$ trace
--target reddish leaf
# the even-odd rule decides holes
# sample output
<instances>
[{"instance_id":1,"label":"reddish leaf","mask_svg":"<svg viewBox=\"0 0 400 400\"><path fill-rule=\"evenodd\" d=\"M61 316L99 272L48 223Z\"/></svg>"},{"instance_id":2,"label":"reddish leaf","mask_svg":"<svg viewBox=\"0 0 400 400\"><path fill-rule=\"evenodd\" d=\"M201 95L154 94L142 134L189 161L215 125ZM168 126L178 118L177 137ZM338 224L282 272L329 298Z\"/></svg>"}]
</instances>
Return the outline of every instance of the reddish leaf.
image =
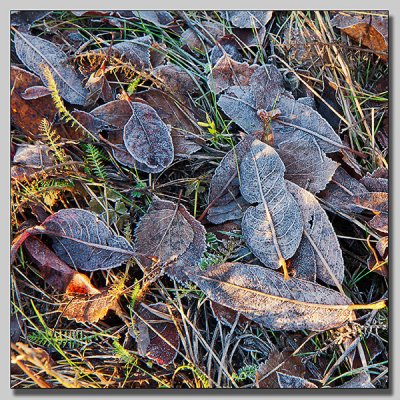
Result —
<instances>
[{"instance_id":1,"label":"reddish leaf","mask_svg":"<svg viewBox=\"0 0 400 400\"><path fill-rule=\"evenodd\" d=\"M28 88L20 95L24 100L32 100L40 98L46 96L50 95L50 92L46 87L42 86L32 86Z\"/></svg>"},{"instance_id":2,"label":"reddish leaf","mask_svg":"<svg viewBox=\"0 0 400 400\"><path fill-rule=\"evenodd\" d=\"M137 340L139 355L149 358L157 362L157 364L164 366L172 363L177 355L179 344L179 334L176 326L174 322L179 315L178 310L173 310L165 304L161 303L152 304L146 307L143 303L137 308L137 316L135 316L134 329L129 331L133 337Z\"/></svg>"},{"instance_id":3,"label":"reddish leaf","mask_svg":"<svg viewBox=\"0 0 400 400\"><path fill-rule=\"evenodd\" d=\"M352 38L357 43L367 47L377 52L382 53L387 52L388 46L388 11L371 11L370 13L362 12L346 12L340 12L332 19L331 23ZM387 60L387 54L378 54L382 59Z\"/></svg>"},{"instance_id":4,"label":"reddish leaf","mask_svg":"<svg viewBox=\"0 0 400 400\"><path fill-rule=\"evenodd\" d=\"M86 275L79 273L72 269L59 258L46 246L40 240L33 236L25 239L24 246L28 253L40 267L40 271L43 278L48 284L58 291L64 293L97 294L101 292L91 284L90 280Z\"/></svg>"},{"instance_id":5,"label":"reddish leaf","mask_svg":"<svg viewBox=\"0 0 400 400\"><path fill-rule=\"evenodd\" d=\"M375 215L372 220L369 221L369 225L373 228L383 232L388 233L388 193L376 192L365 193L367 194L354 195L354 203L367 210L372 211Z\"/></svg>"},{"instance_id":6,"label":"reddish leaf","mask_svg":"<svg viewBox=\"0 0 400 400\"><path fill-rule=\"evenodd\" d=\"M238 312L235 311L227 307L217 303L213 301L210 301L211 308L214 316L217 320L224 324L229 326L232 327L235 322L237 318ZM249 319L242 315L241 314L238 318L238 322L237 323L241 325L246 323L250 321Z\"/></svg>"},{"instance_id":7,"label":"reddish leaf","mask_svg":"<svg viewBox=\"0 0 400 400\"><path fill-rule=\"evenodd\" d=\"M131 117L132 115L132 110L127 101L121 100L116 100L107 103L96 108L90 112L91 115L100 120L114 129L122 130Z\"/></svg>"},{"instance_id":8,"label":"reddish leaf","mask_svg":"<svg viewBox=\"0 0 400 400\"><path fill-rule=\"evenodd\" d=\"M24 100L21 95L28 89L33 86L40 86L42 83L39 77L33 74L11 65L10 77L11 81L10 114L11 114L12 122L20 129L31 137L35 137L38 132L38 128L42 119L45 118L49 121L52 121L57 113L57 111L51 98L47 96L31 100Z\"/></svg>"}]
</instances>

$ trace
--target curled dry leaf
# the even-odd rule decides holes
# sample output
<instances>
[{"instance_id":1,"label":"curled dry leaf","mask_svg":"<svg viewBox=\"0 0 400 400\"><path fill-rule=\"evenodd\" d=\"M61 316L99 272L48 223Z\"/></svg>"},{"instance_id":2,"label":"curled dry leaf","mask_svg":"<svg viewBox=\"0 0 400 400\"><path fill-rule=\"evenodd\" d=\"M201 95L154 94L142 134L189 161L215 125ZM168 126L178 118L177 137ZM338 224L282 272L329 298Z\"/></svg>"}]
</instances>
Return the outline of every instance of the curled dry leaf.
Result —
<instances>
[{"instance_id":1,"label":"curled dry leaf","mask_svg":"<svg viewBox=\"0 0 400 400\"><path fill-rule=\"evenodd\" d=\"M296 375L297 378L303 378L305 373L305 367L299 356L295 356L291 357L291 352L287 350L280 352L274 350L270 355L268 359L265 363L261 364L256 374L256 388L264 388L268 389L280 387L277 372L284 373L290 375ZM276 371L272 372L279 364L283 363Z\"/></svg>"},{"instance_id":2,"label":"curled dry leaf","mask_svg":"<svg viewBox=\"0 0 400 400\"><path fill-rule=\"evenodd\" d=\"M161 200L155 197L151 206L147 212L140 221L135 231L135 240L136 251L148 259L144 261L144 265L149 268L151 259L155 259L162 265L168 265L167 272L169 276L179 281L183 281L187 280L185 269L190 266L198 264L206 247L204 227L189 214L184 206L168 201Z\"/></svg>"},{"instance_id":3,"label":"curled dry leaf","mask_svg":"<svg viewBox=\"0 0 400 400\"><path fill-rule=\"evenodd\" d=\"M245 200L252 205L245 211L242 221L242 233L247 247L266 265L271 268L276 269L283 266L286 276L284 261L292 257L298 248L302 236L303 228L299 207L293 197L287 189L284 179L284 165L278 155L272 147L256 139L251 145L250 150L244 157L240 166L240 191Z\"/></svg>"},{"instance_id":4,"label":"curled dry leaf","mask_svg":"<svg viewBox=\"0 0 400 400\"><path fill-rule=\"evenodd\" d=\"M363 208L367 210L372 211L375 215L368 223L371 227L384 233L388 233L388 193L376 192L371 192L367 193L354 196L354 203Z\"/></svg>"},{"instance_id":5,"label":"curled dry leaf","mask_svg":"<svg viewBox=\"0 0 400 400\"><path fill-rule=\"evenodd\" d=\"M10 74L11 91L10 98L10 115L14 124L25 133L32 137L36 135L41 121L45 117L48 121L52 121L57 113L57 111L51 98L47 96L43 97L39 97L36 99L24 100L22 96L30 88L40 86L42 83L39 77L31 73L17 67L11 65Z\"/></svg>"},{"instance_id":6,"label":"curled dry leaf","mask_svg":"<svg viewBox=\"0 0 400 400\"><path fill-rule=\"evenodd\" d=\"M117 235L109 229L105 223L99 219L97 215L89 211L71 208L61 210L47 218L41 226L39 232L47 234L51 236L53 241L53 249L57 255L65 262L70 265L88 271L93 271L101 269L108 269L117 267L128 260L135 255L133 248L125 238Z\"/></svg>"},{"instance_id":7,"label":"curled dry leaf","mask_svg":"<svg viewBox=\"0 0 400 400\"><path fill-rule=\"evenodd\" d=\"M61 315L71 320L76 320L77 322L90 323L95 323L106 316L109 310L119 311L118 298L114 291L107 288L100 290L100 293L92 295L65 295L64 300L59 307L58 311L62 313Z\"/></svg>"},{"instance_id":8,"label":"curled dry leaf","mask_svg":"<svg viewBox=\"0 0 400 400\"><path fill-rule=\"evenodd\" d=\"M382 59L387 60L387 54L380 54L382 53L386 53L388 49L388 11L371 11L370 13L362 12L352 12L344 11L342 12L338 12L331 21L332 25L338 28L352 38L357 43L367 47L379 53L379 55Z\"/></svg>"},{"instance_id":9,"label":"curled dry leaf","mask_svg":"<svg viewBox=\"0 0 400 400\"><path fill-rule=\"evenodd\" d=\"M314 138L303 135L301 131L291 137L291 139L281 142L276 150L285 166L285 178L303 188L314 194L319 192L324 189L331 179L339 164L328 158L318 145Z\"/></svg>"},{"instance_id":10,"label":"curled dry leaf","mask_svg":"<svg viewBox=\"0 0 400 400\"><path fill-rule=\"evenodd\" d=\"M146 307L142 302L136 310L137 315L135 315L133 329L129 330L130 334L136 339L138 346L138 355L154 360L158 364L163 366L171 364L174 360L177 354L179 346L179 335L175 322L180 314L177 310L173 310L165 304L161 303L152 304Z\"/></svg>"},{"instance_id":11,"label":"curled dry leaf","mask_svg":"<svg viewBox=\"0 0 400 400\"><path fill-rule=\"evenodd\" d=\"M126 124L124 128L124 132L123 136L124 142L126 148L135 160L151 168L165 168L172 163L174 155L174 150L169 127L163 122L153 108L144 104L136 102L129 102L132 112L132 116Z\"/></svg>"},{"instance_id":12,"label":"curled dry leaf","mask_svg":"<svg viewBox=\"0 0 400 400\"><path fill-rule=\"evenodd\" d=\"M280 388L289 389L309 389L318 388L316 385L309 381L303 378L297 377L292 375L288 375L281 372L276 372L277 380Z\"/></svg>"},{"instance_id":13,"label":"curled dry leaf","mask_svg":"<svg viewBox=\"0 0 400 400\"><path fill-rule=\"evenodd\" d=\"M213 267L212 270L203 271L198 268L191 268L187 270L187 275L211 300L241 313L246 317L270 329L283 330L298 330L302 329L319 330L331 329L355 318L351 300L347 297L337 292L314 283L294 278L285 281L283 275L267 268L253 265L237 263L225 263Z\"/></svg>"},{"instance_id":14,"label":"curled dry leaf","mask_svg":"<svg viewBox=\"0 0 400 400\"><path fill-rule=\"evenodd\" d=\"M41 275L46 282L55 289L60 292L74 294L72 293L88 294L93 295L101 292L93 286L87 276L72 269L58 257L42 242L34 236L25 239L24 246L29 255L39 266Z\"/></svg>"},{"instance_id":15,"label":"curled dry leaf","mask_svg":"<svg viewBox=\"0 0 400 400\"><path fill-rule=\"evenodd\" d=\"M303 224L303 228L308 235L302 238L311 243L311 250L307 259L316 261L316 277L326 283L335 286L337 282L342 283L344 275L344 263L339 243L332 225L331 224L326 213L322 208L316 198L309 192L291 182L286 182L287 188L296 201L299 207ZM302 265L298 264L296 268L302 268L304 264Z\"/></svg>"},{"instance_id":16,"label":"curled dry leaf","mask_svg":"<svg viewBox=\"0 0 400 400\"><path fill-rule=\"evenodd\" d=\"M257 10L224 10L219 12L222 17L228 20L235 26L239 28L254 28L258 29L266 25L272 16L273 11Z\"/></svg>"},{"instance_id":17,"label":"curled dry leaf","mask_svg":"<svg viewBox=\"0 0 400 400\"><path fill-rule=\"evenodd\" d=\"M14 38L15 48L18 56L23 63L32 71L39 75L43 83L47 84L47 80L43 69L41 65L44 64L49 68L56 83L57 88L61 97L72 104L85 105L88 92L82 85L82 81L73 67L68 60L68 56L54 44L44 39L34 36L16 31Z\"/></svg>"}]
</instances>

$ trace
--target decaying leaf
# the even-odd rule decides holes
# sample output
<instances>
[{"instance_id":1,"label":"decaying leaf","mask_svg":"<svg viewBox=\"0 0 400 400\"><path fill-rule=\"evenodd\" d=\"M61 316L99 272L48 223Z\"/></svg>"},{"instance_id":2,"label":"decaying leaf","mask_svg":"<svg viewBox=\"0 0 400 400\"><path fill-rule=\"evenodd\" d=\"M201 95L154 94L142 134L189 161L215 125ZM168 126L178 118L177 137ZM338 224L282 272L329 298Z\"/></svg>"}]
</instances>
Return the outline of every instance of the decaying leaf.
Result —
<instances>
[{"instance_id":1,"label":"decaying leaf","mask_svg":"<svg viewBox=\"0 0 400 400\"><path fill-rule=\"evenodd\" d=\"M237 263L226 263L211 267L209 271L202 271L198 268L187 269L187 275L211 300L241 313L246 317L271 329L284 330L297 330L301 329L320 330L331 329L355 318L351 300L347 297L337 292L314 283L294 278L285 281L283 275L268 268L253 265Z\"/></svg>"},{"instance_id":2,"label":"decaying leaf","mask_svg":"<svg viewBox=\"0 0 400 400\"><path fill-rule=\"evenodd\" d=\"M79 273L67 265L59 258L46 246L40 240L33 236L25 239L24 246L28 253L39 266L41 275L46 282L55 289L60 292L73 294L76 293L92 295L101 293L91 284L90 280L86 275Z\"/></svg>"},{"instance_id":3,"label":"decaying leaf","mask_svg":"<svg viewBox=\"0 0 400 400\"><path fill-rule=\"evenodd\" d=\"M30 177L36 173L40 172L44 168L54 165L55 160L50 152L50 148L46 145L40 144L33 145L23 145L19 146L15 154L13 159L13 163L18 165L13 165L11 169L11 177L15 179L21 179Z\"/></svg>"},{"instance_id":4,"label":"decaying leaf","mask_svg":"<svg viewBox=\"0 0 400 400\"><path fill-rule=\"evenodd\" d=\"M303 232L303 235L298 248L293 256L290 261L289 271L294 272L294 276L299 279L304 279L312 282L316 282L317 266L316 255L311 243Z\"/></svg>"},{"instance_id":5,"label":"decaying leaf","mask_svg":"<svg viewBox=\"0 0 400 400\"><path fill-rule=\"evenodd\" d=\"M285 178L303 188L314 194L319 192L324 189L332 177L339 164L328 158L318 145L314 138L304 136L299 130L298 134L293 135L290 140L287 140L280 143L278 148L276 149L285 166Z\"/></svg>"},{"instance_id":6,"label":"decaying leaf","mask_svg":"<svg viewBox=\"0 0 400 400\"><path fill-rule=\"evenodd\" d=\"M289 389L309 389L318 388L316 385L309 381L303 378L297 377L292 375L288 375L281 372L276 372L277 380L280 388Z\"/></svg>"},{"instance_id":7,"label":"decaying leaf","mask_svg":"<svg viewBox=\"0 0 400 400\"><path fill-rule=\"evenodd\" d=\"M369 221L369 225L373 228L378 230L382 232L388 233L388 193L376 192L369 192L369 193L357 195L354 196L354 203L363 208L371 211L376 215Z\"/></svg>"},{"instance_id":8,"label":"decaying leaf","mask_svg":"<svg viewBox=\"0 0 400 400\"><path fill-rule=\"evenodd\" d=\"M251 145L250 150L244 157L240 166L240 191L245 200L252 205L245 211L242 221L242 233L247 247L267 266L274 269L279 269L284 261L292 257L298 248L302 236L303 228L299 207L293 197L287 189L284 179L284 165L278 155L272 147L256 139Z\"/></svg>"},{"instance_id":9,"label":"decaying leaf","mask_svg":"<svg viewBox=\"0 0 400 400\"><path fill-rule=\"evenodd\" d=\"M172 309L165 304L161 303L152 304L147 306L141 303L136 310L137 314L134 319L134 326L129 331L136 340L138 345L138 355L149 358L164 366L173 362L177 354L179 346L179 334L174 321L177 321L179 314L176 310Z\"/></svg>"},{"instance_id":10,"label":"decaying leaf","mask_svg":"<svg viewBox=\"0 0 400 400\"><path fill-rule=\"evenodd\" d=\"M387 52L388 46L388 11L371 11L370 13L362 12L353 12L343 11L338 13L331 21L332 25L338 28L352 38L356 43L367 47L374 51L378 52L380 57L385 60L387 59L387 54L380 54Z\"/></svg>"},{"instance_id":11,"label":"decaying leaf","mask_svg":"<svg viewBox=\"0 0 400 400\"><path fill-rule=\"evenodd\" d=\"M32 100L40 98L46 96L50 95L51 93L47 87L43 86L32 86L28 88L22 93L19 95L25 100Z\"/></svg>"},{"instance_id":12,"label":"decaying leaf","mask_svg":"<svg viewBox=\"0 0 400 400\"><path fill-rule=\"evenodd\" d=\"M194 30L190 28L186 29L181 35L181 39L180 39L182 43L187 45L190 49L195 50L202 50L203 52L205 46L207 50L211 47L208 43L203 42L204 46L203 46L202 42ZM211 21L203 21L199 23L203 27L203 31L208 32L205 34L208 38L212 37L215 41L216 40L220 39L224 34L222 25Z\"/></svg>"},{"instance_id":13,"label":"decaying leaf","mask_svg":"<svg viewBox=\"0 0 400 400\"><path fill-rule=\"evenodd\" d=\"M53 249L59 258L60 258L69 265L88 271L115 268L135 255L133 248L125 238L117 235L110 230L105 223L98 218L96 214L86 210L69 208L61 210L48 217L41 226L39 232L47 234L51 236L53 240Z\"/></svg>"},{"instance_id":14,"label":"decaying leaf","mask_svg":"<svg viewBox=\"0 0 400 400\"><path fill-rule=\"evenodd\" d=\"M122 130L131 117L132 115L132 110L128 102L124 100L115 100L102 105L92 110L90 114L96 118L102 121L111 128L115 130Z\"/></svg>"},{"instance_id":15,"label":"decaying leaf","mask_svg":"<svg viewBox=\"0 0 400 400\"><path fill-rule=\"evenodd\" d=\"M36 87L42 85L42 83L39 77L31 73L17 67L11 65L10 74L11 91L10 98L10 114L13 124L14 124L25 133L32 137L37 133L39 125L43 118L45 118L49 121L53 120L58 111L57 111L51 98L47 96L28 100L23 100L22 95L31 87Z\"/></svg>"},{"instance_id":16,"label":"decaying leaf","mask_svg":"<svg viewBox=\"0 0 400 400\"><path fill-rule=\"evenodd\" d=\"M272 11L258 10L224 10L219 12L222 17L228 20L235 26L239 28L255 28L257 29L265 26L272 16Z\"/></svg>"},{"instance_id":17,"label":"decaying leaf","mask_svg":"<svg viewBox=\"0 0 400 400\"><path fill-rule=\"evenodd\" d=\"M204 227L189 214L184 206L169 201L161 200L155 197L151 206L147 212L142 218L136 228L135 233L136 242L135 240L136 251L149 259L146 266L150 267L149 261L153 258L162 265L168 265L167 271L168 275L177 280L182 281L186 280L185 268L199 263L202 255L206 248Z\"/></svg>"},{"instance_id":18,"label":"decaying leaf","mask_svg":"<svg viewBox=\"0 0 400 400\"><path fill-rule=\"evenodd\" d=\"M54 44L44 39L34 36L16 31L14 38L15 48L18 56L21 60L29 69L37 74L41 77L43 83L47 85L47 80L43 69L41 65L44 64L49 68L56 83L56 85L61 97L72 104L85 105L88 92L82 85L82 81L73 67L68 60L68 56Z\"/></svg>"},{"instance_id":19,"label":"decaying leaf","mask_svg":"<svg viewBox=\"0 0 400 400\"><path fill-rule=\"evenodd\" d=\"M135 160L151 168L157 168L161 167L165 168L173 162L174 152L170 131L170 127L164 124L154 109L147 105L136 102L129 102L132 112L132 116L124 127L124 143L126 148Z\"/></svg>"},{"instance_id":20,"label":"decaying leaf","mask_svg":"<svg viewBox=\"0 0 400 400\"><path fill-rule=\"evenodd\" d=\"M217 303L213 301L210 302L211 309L215 318L222 323L231 327L233 326L236 320L238 324L243 324L249 321L245 316L241 315L238 316L238 312L235 311L227 307Z\"/></svg>"},{"instance_id":21,"label":"decaying leaf","mask_svg":"<svg viewBox=\"0 0 400 400\"><path fill-rule=\"evenodd\" d=\"M167 11L161 10L145 10L135 11L133 10L129 12L131 12L133 16L137 18L138 19L142 19L152 23L157 26L163 28L167 27L174 19L171 14Z\"/></svg>"},{"instance_id":22,"label":"decaying leaf","mask_svg":"<svg viewBox=\"0 0 400 400\"><path fill-rule=\"evenodd\" d=\"M286 182L287 188L298 204L301 214L304 230L308 234L305 240L310 242L312 249L308 256L309 261L316 259L316 277L326 283L335 286L337 282L342 283L344 275L344 263L339 243L332 225L331 224L326 213L322 208L316 198L309 192L303 189L291 182ZM304 265L298 265L299 269Z\"/></svg>"},{"instance_id":23,"label":"decaying leaf","mask_svg":"<svg viewBox=\"0 0 400 400\"><path fill-rule=\"evenodd\" d=\"M388 192L388 171L385 167L380 167L371 173L367 173L367 174L359 180L370 192Z\"/></svg>"},{"instance_id":24,"label":"decaying leaf","mask_svg":"<svg viewBox=\"0 0 400 400\"><path fill-rule=\"evenodd\" d=\"M280 387L277 374L278 372L290 375L295 375L298 379L304 377L305 371L305 367L300 357L296 356L291 357L291 352L287 350L280 352L275 350L270 355L268 359L265 363L261 364L256 374L256 387L268 389ZM276 371L272 372L277 366L283 363Z\"/></svg>"},{"instance_id":25,"label":"decaying leaf","mask_svg":"<svg viewBox=\"0 0 400 400\"><path fill-rule=\"evenodd\" d=\"M375 388L375 386L371 383L371 379L369 374L365 371L361 371L360 373L346 383L336 387L334 388L336 389L340 388L341 389L359 389L363 388L364 389Z\"/></svg>"},{"instance_id":26,"label":"decaying leaf","mask_svg":"<svg viewBox=\"0 0 400 400\"><path fill-rule=\"evenodd\" d=\"M101 290L99 294L89 295L66 295L58 310L62 316L71 320L75 320L78 322L91 323L95 323L106 316L109 310L119 310L118 297L113 290L106 288Z\"/></svg>"},{"instance_id":27,"label":"decaying leaf","mask_svg":"<svg viewBox=\"0 0 400 400\"><path fill-rule=\"evenodd\" d=\"M342 167L338 167L335 172L330 183L326 187L326 189L318 194L318 197L322 198L333 210L337 209L343 212L359 213L364 210L354 202L356 196L364 195L369 193L365 186L358 180L351 177Z\"/></svg>"}]
</instances>

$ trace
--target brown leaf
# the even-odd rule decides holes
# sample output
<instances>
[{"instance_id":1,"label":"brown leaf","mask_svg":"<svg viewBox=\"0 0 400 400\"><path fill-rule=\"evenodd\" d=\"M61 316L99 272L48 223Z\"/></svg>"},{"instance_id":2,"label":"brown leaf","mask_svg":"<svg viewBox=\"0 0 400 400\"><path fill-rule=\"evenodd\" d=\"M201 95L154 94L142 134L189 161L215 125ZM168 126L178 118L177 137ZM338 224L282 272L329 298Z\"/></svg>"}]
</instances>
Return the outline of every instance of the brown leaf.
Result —
<instances>
[{"instance_id":1,"label":"brown leaf","mask_svg":"<svg viewBox=\"0 0 400 400\"><path fill-rule=\"evenodd\" d=\"M124 127L124 132L123 136L124 142L126 148L135 160L151 168L165 168L173 162L174 152L169 126L165 125L153 108L144 104L136 102L129 102L132 112L132 116Z\"/></svg>"},{"instance_id":2,"label":"brown leaf","mask_svg":"<svg viewBox=\"0 0 400 400\"><path fill-rule=\"evenodd\" d=\"M199 263L202 255L206 248L204 227L189 214L183 205L174 204L173 202L161 200L155 197L151 206L147 212L142 218L138 224L135 231L135 243L136 251L149 259L154 258L162 265L169 264L167 272L169 276L179 281L187 280L185 268ZM149 262L147 262L147 267L150 267Z\"/></svg>"},{"instance_id":3,"label":"brown leaf","mask_svg":"<svg viewBox=\"0 0 400 400\"><path fill-rule=\"evenodd\" d=\"M43 69L41 65L44 64L49 68L56 83L60 96L72 104L85 105L86 99L88 93L86 89L82 87L82 81L70 63L67 55L54 44L44 39L34 36L16 31L14 38L15 47L17 54L20 59L29 69L37 74L41 77L43 83L47 84L47 80Z\"/></svg>"},{"instance_id":4,"label":"brown leaf","mask_svg":"<svg viewBox=\"0 0 400 400\"><path fill-rule=\"evenodd\" d=\"M132 115L132 110L128 102L123 100L115 100L102 105L96 108L90 112L91 115L98 119L102 121L107 125L111 127L116 130L122 130L131 117Z\"/></svg>"},{"instance_id":5,"label":"brown leaf","mask_svg":"<svg viewBox=\"0 0 400 400\"><path fill-rule=\"evenodd\" d=\"M371 383L371 379L369 374L365 371L361 371L360 373L350 380L344 384L334 387L334 389L372 389L376 387Z\"/></svg>"},{"instance_id":6,"label":"brown leaf","mask_svg":"<svg viewBox=\"0 0 400 400\"><path fill-rule=\"evenodd\" d=\"M375 273L376 273L386 278L388 278L389 271L388 270L388 264L383 262L385 260L383 260L379 258L379 256L377 260L374 254L370 254L369 258L367 260L367 265L368 269Z\"/></svg>"},{"instance_id":7,"label":"brown leaf","mask_svg":"<svg viewBox=\"0 0 400 400\"><path fill-rule=\"evenodd\" d=\"M87 97L86 104L87 106L91 106L95 104L98 100L100 98L106 102L113 101L113 95L111 87L105 75L101 69L91 74L85 85L85 88L88 89L89 93Z\"/></svg>"},{"instance_id":8,"label":"brown leaf","mask_svg":"<svg viewBox=\"0 0 400 400\"><path fill-rule=\"evenodd\" d=\"M174 323L174 319L178 318L179 314L178 310L173 310L165 304L161 303L153 304L146 306L142 302L137 309L137 315L134 319L134 330L128 330L137 341L139 355L154 360L160 365L164 366L172 363L177 355L180 340L178 330Z\"/></svg>"},{"instance_id":9,"label":"brown leaf","mask_svg":"<svg viewBox=\"0 0 400 400\"><path fill-rule=\"evenodd\" d=\"M344 263L340 246L333 227L330 222L326 213L322 208L316 198L309 192L290 182L286 182L287 188L294 198L299 206L303 223L303 227L307 234L306 241L312 241L312 249L308 256L310 260L316 259L316 277L326 283L335 286L337 282L342 283L344 275ZM313 247L318 248L318 253ZM301 268L302 264L296 267Z\"/></svg>"},{"instance_id":10,"label":"brown leaf","mask_svg":"<svg viewBox=\"0 0 400 400\"><path fill-rule=\"evenodd\" d=\"M54 165L55 161L48 146L41 144L37 144L33 145L20 145L15 154L12 162L19 165L13 165L11 169L11 177L14 179L23 179L32 177L35 173L41 172L45 168Z\"/></svg>"},{"instance_id":11,"label":"brown leaf","mask_svg":"<svg viewBox=\"0 0 400 400\"><path fill-rule=\"evenodd\" d=\"M211 300L241 313L246 317L270 329L283 330L298 330L302 329L319 330L331 329L355 318L350 299L337 292L314 283L294 278L285 281L283 275L267 268L254 265L235 263L225 263L213 267L209 270L203 271L198 268L191 268L186 271L187 275Z\"/></svg>"},{"instance_id":12,"label":"brown leaf","mask_svg":"<svg viewBox=\"0 0 400 400\"><path fill-rule=\"evenodd\" d=\"M355 42L380 53L385 53L388 49L388 11L356 12L346 12L339 12L331 21L332 25L338 28L352 38ZM387 54L378 54L382 59L387 60Z\"/></svg>"},{"instance_id":13,"label":"brown leaf","mask_svg":"<svg viewBox=\"0 0 400 400\"><path fill-rule=\"evenodd\" d=\"M385 167L380 167L371 173L367 173L364 177L359 180L370 192L388 192L388 171Z\"/></svg>"},{"instance_id":14,"label":"brown leaf","mask_svg":"<svg viewBox=\"0 0 400 400\"><path fill-rule=\"evenodd\" d=\"M318 194L318 197L322 198L326 202L334 209L337 209L343 212L358 213L362 212L363 209L354 202L354 196L364 195L369 193L363 184L358 180L351 177L342 167L338 167L335 172L330 183L329 182L324 191Z\"/></svg>"},{"instance_id":15,"label":"brown leaf","mask_svg":"<svg viewBox=\"0 0 400 400\"><path fill-rule=\"evenodd\" d=\"M260 67L256 65L249 66L248 62L240 63L234 60L225 52L210 72L207 82L210 89L216 94L217 94L225 90L234 85L241 86L249 86L249 80L254 71Z\"/></svg>"},{"instance_id":16,"label":"brown leaf","mask_svg":"<svg viewBox=\"0 0 400 400\"><path fill-rule=\"evenodd\" d=\"M224 18L228 20L235 26L239 28L254 28L258 29L266 25L271 18L273 11L259 10L225 10L223 11L219 11L219 14Z\"/></svg>"},{"instance_id":17,"label":"brown leaf","mask_svg":"<svg viewBox=\"0 0 400 400\"><path fill-rule=\"evenodd\" d=\"M142 19L152 23L158 27L165 28L172 23L174 19L171 14L167 11L161 10L142 10L138 11L130 11L136 19Z\"/></svg>"},{"instance_id":18,"label":"brown leaf","mask_svg":"<svg viewBox=\"0 0 400 400\"><path fill-rule=\"evenodd\" d=\"M277 379L279 386L279 388L290 389L309 389L318 388L316 385L309 381L303 378L297 377L292 375L288 375L280 372L276 372Z\"/></svg>"},{"instance_id":19,"label":"brown leaf","mask_svg":"<svg viewBox=\"0 0 400 400\"><path fill-rule=\"evenodd\" d=\"M385 253L388 246L388 236L384 236L376 243L376 247L379 253L383 258Z\"/></svg>"},{"instance_id":20,"label":"brown leaf","mask_svg":"<svg viewBox=\"0 0 400 400\"><path fill-rule=\"evenodd\" d=\"M256 139L251 145L250 151L244 157L240 166L240 191L245 200L251 204L244 213L242 221L242 233L247 247L267 266L274 269L281 267L283 262L293 256L299 245L302 236L303 228L299 207L293 197L287 189L284 179L284 165L275 151L272 147Z\"/></svg>"},{"instance_id":21,"label":"brown leaf","mask_svg":"<svg viewBox=\"0 0 400 400\"><path fill-rule=\"evenodd\" d=\"M57 113L57 111L51 98L46 96L30 100L25 100L22 98L22 94L31 87L40 86L42 83L39 77L15 66L11 66L10 74L11 84L10 109L10 113L13 123L20 129L31 137L37 136L39 124L44 117L49 121L52 121Z\"/></svg>"},{"instance_id":22,"label":"brown leaf","mask_svg":"<svg viewBox=\"0 0 400 400\"><path fill-rule=\"evenodd\" d=\"M354 196L354 203L367 210L371 211L376 215L369 221L369 225L373 228L378 230L382 232L388 233L388 193L376 192L367 193Z\"/></svg>"},{"instance_id":23,"label":"brown leaf","mask_svg":"<svg viewBox=\"0 0 400 400\"><path fill-rule=\"evenodd\" d=\"M303 188L314 194L319 192L324 189L332 177L339 164L328 158L318 145L314 138L304 136L300 130L298 133L293 135L290 139L280 143L277 151L285 166L285 178Z\"/></svg>"},{"instance_id":24,"label":"brown leaf","mask_svg":"<svg viewBox=\"0 0 400 400\"><path fill-rule=\"evenodd\" d=\"M256 387L259 388L269 389L274 388L280 388L277 372L289 375L294 375L298 378L303 378L305 373L305 368L299 356L295 356L288 358L291 354L287 349L280 353L275 350L270 355L268 359L265 363L261 364L256 374ZM277 370L271 373L270 372L277 367L280 363L284 363Z\"/></svg>"},{"instance_id":25,"label":"brown leaf","mask_svg":"<svg viewBox=\"0 0 400 400\"><path fill-rule=\"evenodd\" d=\"M181 35L181 39L180 39L182 43L187 45L191 50L199 50L204 51L204 47L201 40L199 38L196 33L193 29L189 28L184 31ZM207 32L206 36L209 37L211 36L214 40L220 39L224 34L223 27L221 24L210 21L203 21L199 23L206 32ZM204 43L207 50L211 47L208 43Z\"/></svg>"},{"instance_id":26,"label":"brown leaf","mask_svg":"<svg viewBox=\"0 0 400 400\"><path fill-rule=\"evenodd\" d=\"M210 305L214 316L217 320L224 324L229 326L232 327L235 322L237 318L237 312L227 307L217 303L213 301L210 301ZM241 325L244 324L250 320L241 314L238 318L238 322L237 323Z\"/></svg>"},{"instance_id":27,"label":"brown leaf","mask_svg":"<svg viewBox=\"0 0 400 400\"><path fill-rule=\"evenodd\" d=\"M197 91L198 87L196 83L195 78L190 75L184 70L177 66L173 64L168 64L164 65L161 65L153 69L152 73L163 85L164 90L172 93L176 95L182 95L186 96Z\"/></svg>"},{"instance_id":28,"label":"brown leaf","mask_svg":"<svg viewBox=\"0 0 400 400\"><path fill-rule=\"evenodd\" d=\"M111 290L105 288L100 291L100 293L92 295L66 295L58 310L63 316L71 320L76 320L77 322L90 323L95 323L106 316L109 310L118 310L118 296Z\"/></svg>"},{"instance_id":29,"label":"brown leaf","mask_svg":"<svg viewBox=\"0 0 400 400\"><path fill-rule=\"evenodd\" d=\"M45 87L43 86L32 86L28 88L22 93L19 95L25 100L32 100L47 96L51 94L49 90Z\"/></svg>"},{"instance_id":30,"label":"brown leaf","mask_svg":"<svg viewBox=\"0 0 400 400\"><path fill-rule=\"evenodd\" d=\"M24 246L29 255L38 265L43 279L51 286L58 291L64 293L97 294L101 292L91 284L90 280L86 275L79 273L72 269L59 258L46 246L40 240L33 236L25 239Z\"/></svg>"}]
</instances>

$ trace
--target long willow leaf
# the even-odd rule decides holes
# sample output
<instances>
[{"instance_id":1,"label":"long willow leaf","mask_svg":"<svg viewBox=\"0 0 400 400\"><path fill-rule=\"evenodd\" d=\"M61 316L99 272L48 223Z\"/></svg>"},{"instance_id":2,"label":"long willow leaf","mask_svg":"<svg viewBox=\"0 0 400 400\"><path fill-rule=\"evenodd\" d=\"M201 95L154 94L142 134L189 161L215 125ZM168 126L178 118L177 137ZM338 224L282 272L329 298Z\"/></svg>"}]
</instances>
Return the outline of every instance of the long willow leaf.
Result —
<instances>
[{"instance_id":1,"label":"long willow leaf","mask_svg":"<svg viewBox=\"0 0 400 400\"><path fill-rule=\"evenodd\" d=\"M319 330L331 329L355 318L354 309L381 308L385 306L383 302L367 305L354 305L350 299L335 291L314 283L294 278L285 281L282 274L260 266L237 263L226 263L211 267L211 271L203 271L193 268L186 274L211 300L241 313L246 317L271 329L284 330L298 330L302 329Z\"/></svg>"}]
</instances>

